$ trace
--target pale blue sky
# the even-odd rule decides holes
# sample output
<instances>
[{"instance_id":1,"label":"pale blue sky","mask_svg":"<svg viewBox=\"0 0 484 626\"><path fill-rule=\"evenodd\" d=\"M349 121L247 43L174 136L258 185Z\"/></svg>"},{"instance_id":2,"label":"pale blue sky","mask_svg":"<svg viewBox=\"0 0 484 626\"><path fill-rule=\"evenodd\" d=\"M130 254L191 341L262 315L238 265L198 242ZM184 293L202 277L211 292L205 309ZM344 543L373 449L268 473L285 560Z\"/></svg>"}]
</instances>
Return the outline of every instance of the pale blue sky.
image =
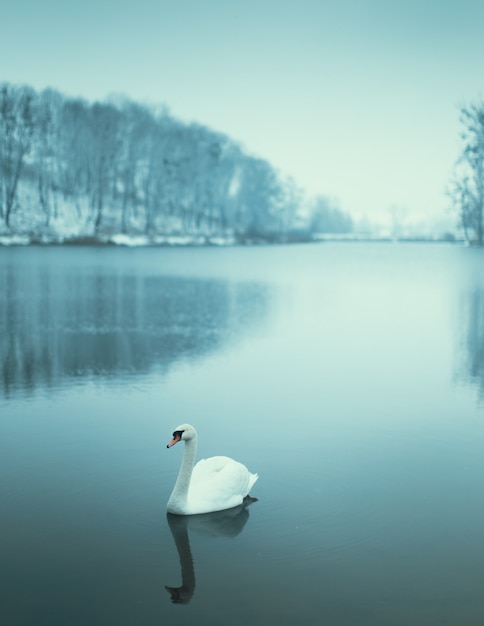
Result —
<instances>
[{"instance_id":1,"label":"pale blue sky","mask_svg":"<svg viewBox=\"0 0 484 626\"><path fill-rule=\"evenodd\" d=\"M480 0L403 1L363 0L249 0L231 2L218 0L84 0L81 4L55 0L17 0L2 8L2 35L0 39L0 81L31 85L38 90L50 86L67 94L84 96L87 100L103 99L115 92L149 103L165 103L174 115L187 121L195 120L230 135L252 153L267 159L283 172L292 176L312 194L321 193L337 198L343 210L377 219L389 217L391 205L396 205L411 218L433 218L445 212L448 202L444 192L458 149L458 104L479 99L484 93L484 2Z\"/></svg>"}]
</instances>

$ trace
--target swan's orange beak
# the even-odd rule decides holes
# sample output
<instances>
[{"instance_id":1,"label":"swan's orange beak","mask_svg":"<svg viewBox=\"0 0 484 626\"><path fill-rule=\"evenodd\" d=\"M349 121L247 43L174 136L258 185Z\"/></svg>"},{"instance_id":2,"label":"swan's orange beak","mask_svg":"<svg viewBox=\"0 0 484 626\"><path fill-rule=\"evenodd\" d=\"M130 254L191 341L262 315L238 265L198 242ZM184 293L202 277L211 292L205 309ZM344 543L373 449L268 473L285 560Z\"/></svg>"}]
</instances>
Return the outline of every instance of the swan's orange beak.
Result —
<instances>
[{"instance_id":1,"label":"swan's orange beak","mask_svg":"<svg viewBox=\"0 0 484 626\"><path fill-rule=\"evenodd\" d=\"M178 435L175 435L173 439L167 444L167 448L169 448L176 444L177 443L181 440L181 436L177 434Z\"/></svg>"}]
</instances>

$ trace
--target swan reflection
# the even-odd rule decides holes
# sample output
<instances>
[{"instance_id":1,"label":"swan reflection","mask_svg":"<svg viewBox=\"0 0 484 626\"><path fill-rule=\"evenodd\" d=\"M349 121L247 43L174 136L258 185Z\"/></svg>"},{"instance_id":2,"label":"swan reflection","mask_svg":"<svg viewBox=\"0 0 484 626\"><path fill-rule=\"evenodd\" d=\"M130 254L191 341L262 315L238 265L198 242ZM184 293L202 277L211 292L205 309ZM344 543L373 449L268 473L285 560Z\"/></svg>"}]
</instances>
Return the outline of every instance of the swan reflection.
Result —
<instances>
[{"instance_id":1,"label":"swan reflection","mask_svg":"<svg viewBox=\"0 0 484 626\"><path fill-rule=\"evenodd\" d=\"M247 497L242 505L228 510L204 514L187 516L167 513L167 521L174 539L180 562L182 583L180 587L165 586L171 597L172 602L176 604L188 604L194 594L196 582L194 565L189 538L189 530L210 537L217 537L234 538L241 533L249 517L248 506L258 499Z\"/></svg>"}]
</instances>

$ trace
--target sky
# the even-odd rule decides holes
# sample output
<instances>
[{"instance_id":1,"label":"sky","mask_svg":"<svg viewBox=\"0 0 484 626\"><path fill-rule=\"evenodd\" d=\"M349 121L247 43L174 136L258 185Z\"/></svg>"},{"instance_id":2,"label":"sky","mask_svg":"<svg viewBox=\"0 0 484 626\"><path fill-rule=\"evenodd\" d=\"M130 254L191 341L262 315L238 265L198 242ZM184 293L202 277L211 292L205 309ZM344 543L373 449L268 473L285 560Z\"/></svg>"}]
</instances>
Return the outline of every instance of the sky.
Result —
<instances>
[{"instance_id":1,"label":"sky","mask_svg":"<svg viewBox=\"0 0 484 626\"><path fill-rule=\"evenodd\" d=\"M459 151L459 107L482 99L484 92L484 2L480 0L255 0L85 0L76 4L59 0L18 0L3 5L0 44L0 82L27 84L38 90L48 87L95 102L120 94L147 104L165 104L174 116L188 122L196 121L230 136L251 154L268 160L284 175L291 176L310 196L327 195L355 217L384 223L397 217L410 222L453 219L445 192Z\"/></svg>"}]
</instances>

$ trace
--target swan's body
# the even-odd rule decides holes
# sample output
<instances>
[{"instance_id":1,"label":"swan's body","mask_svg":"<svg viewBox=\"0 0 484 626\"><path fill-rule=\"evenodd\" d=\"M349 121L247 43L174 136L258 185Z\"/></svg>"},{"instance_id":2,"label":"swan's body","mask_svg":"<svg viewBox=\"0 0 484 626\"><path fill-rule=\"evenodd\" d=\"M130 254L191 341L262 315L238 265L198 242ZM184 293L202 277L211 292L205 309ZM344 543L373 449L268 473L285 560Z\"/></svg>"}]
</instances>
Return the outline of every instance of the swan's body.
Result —
<instances>
[{"instance_id":1,"label":"swan's body","mask_svg":"<svg viewBox=\"0 0 484 626\"><path fill-rule=\"evenodd\" d=\"M182 439L185 443L185 447L182 462L176 483L167 504L168 513L187 515L207 513L233 508L241 504L258 478L258 474L253 474L242 464L228 457L218 456L207 459L201 460L195 465L197 446L197 434L195 428L187 423L175 428L172 441L166 447L170 447Z\"/></svg>"}]
</instances>

